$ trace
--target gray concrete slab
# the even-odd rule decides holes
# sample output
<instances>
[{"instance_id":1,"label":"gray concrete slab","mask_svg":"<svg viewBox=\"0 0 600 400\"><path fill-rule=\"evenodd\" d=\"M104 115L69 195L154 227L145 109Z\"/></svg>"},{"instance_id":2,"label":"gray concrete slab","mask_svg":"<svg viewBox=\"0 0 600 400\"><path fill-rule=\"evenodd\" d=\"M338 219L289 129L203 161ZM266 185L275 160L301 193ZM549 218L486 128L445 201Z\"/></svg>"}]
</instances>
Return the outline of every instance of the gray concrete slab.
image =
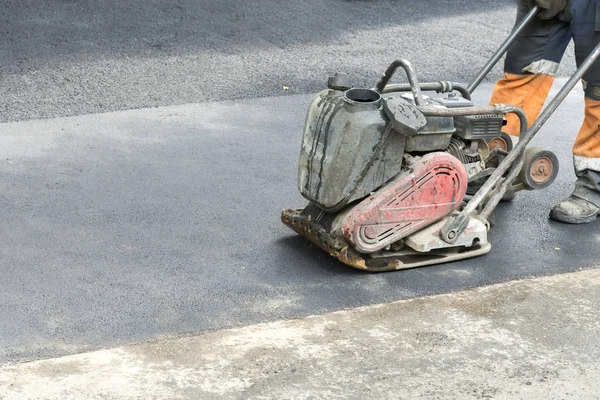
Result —
<instances>
[{"instance_id":1,"label":"gray concrete slab","mask_svg":"<svg viewBox=\"0 0 600 400\"><path fill-rule=\"evenodd\" d=\"M345 70L353 75L357 85L371 84L394 58L405 57L413 61L423 79L454 79L465 81L471 78L511 28L515 15L515 0L430 0L426 1L392 0L365 1L319 0L286 1L270 0L229 1L223 0L105 0L100 2L89 0L5 0L0 7L0 122L199 102L314 92L320 87L329 73ZM562 74L573 69L573 58L570 51Z\"/></svg>"},{"instance_id":2,"label":"gray concrete slab","mask_svg":"<svg viewBox=\"0 0 600 400\"><path fill-rule=\"evenodd\" d=\"M294 320L280 321L188 337L168 339L54 359L0 367L0 396L3 400L100 399L474 399L519 399L534 400L597 399L600 392L600 359L598 311L600 307L600 269L507 283L456 293L366 307Z\"/></svg>"},{"instance_id":3,"label":"gray concrete slab","mask_svg":"<svg viewBox=\"0 0 600 400\"><path fill-rule=\"evenodd\" d=\"M598 223L587 226L567 226L547 222L548 208L571 190L570 141L581 120L581 91L570 96L538 141L558 151L564 165L557 184L543 192L522 194L512 205L503 205L498 214L498 227L490 233L494 247L490 255L460 263L395 273L372 275L349 269L295 235L279 222L281 208L305 205L296 188L296 166L307 95L149 109L57 119L0 124L0 153L3 220L0 226L0 282L2 289L0 305L0 361L33 359L71 353L171 334L217 329L464 289L518 278L569 271L597 265L600 253L600 232ZM490 94L491 86L486 85L477 96L481 102Z\"/></svg>"}]
</instances>

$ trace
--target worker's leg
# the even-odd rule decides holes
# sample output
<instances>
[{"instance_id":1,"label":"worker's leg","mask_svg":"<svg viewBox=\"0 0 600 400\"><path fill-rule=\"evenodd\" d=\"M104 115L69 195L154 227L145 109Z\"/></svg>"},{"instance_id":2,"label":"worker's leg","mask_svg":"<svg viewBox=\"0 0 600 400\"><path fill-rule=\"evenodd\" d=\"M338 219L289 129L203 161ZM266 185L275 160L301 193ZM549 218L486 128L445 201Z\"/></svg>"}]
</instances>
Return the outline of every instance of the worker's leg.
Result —
<instances>
[{"instance_id":1,"label":"worker's leg","mask_svg":"<svg viewBox=\"0 0 600 400\"><path fill-rule=\"evenodd\" d=\"M509 104L518 106L524 109L528 118L530 127L537 118L543 106L553 82L553 76L556 72L571 37L569 23L562 21L559 17L549 20L535 19L508 51L504 68L505 73L504 78L498 81L494 89L491 100L491 104ZM511 114L507 116L507 125L503 130L511 135L519 136L519 122L517 117ZM526 0L520 0L517 15L517 24L530 11Z\"/></svg>"},{"instance_id":2,"label":"worker's leg","mask_svg":"<svg viewBox=\"0 0 600 400\"><path fill-rule=\"evenodd\" d=\"M595 220L600 213L600 62L596 62L583 78L585 90L585 115L583 124L575 141L573 149L575 171L577 176L574 193L552 210L551 217L562 222L575 223L586 223ZM575 42L576 61L580 66L600 41L600 25L596 25L596 0L573 0L573 13L572 32Z\"/></svg>"}]
</instances>

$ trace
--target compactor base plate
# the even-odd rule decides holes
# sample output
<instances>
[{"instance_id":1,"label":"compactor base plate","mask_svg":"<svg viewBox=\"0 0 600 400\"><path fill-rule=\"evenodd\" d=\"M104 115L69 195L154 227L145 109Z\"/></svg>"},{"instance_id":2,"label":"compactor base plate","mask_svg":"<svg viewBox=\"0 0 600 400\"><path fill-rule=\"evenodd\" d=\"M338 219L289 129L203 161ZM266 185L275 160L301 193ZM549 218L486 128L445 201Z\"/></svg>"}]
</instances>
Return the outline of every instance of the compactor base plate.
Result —
<instances>
[{"instance_id":1,"label":"compactor base plate","mask_svg":"<svg viewBox=\"0 0 600 400\"><path fill-rule=\"evenodd\" d=\"M309 214L303 213L304 209L284 209L281 218L283 223L346 265L369 272L383 272L427 266L456 261L486 254L491 250L491 246L488 242L470 247L455 247L430 251L425 253L418 252L406 246L399 251L384 251L369 255L360 253L353 249L344 238L332 234L327 227L321 224Z\"/></svg>"}]
</instances>

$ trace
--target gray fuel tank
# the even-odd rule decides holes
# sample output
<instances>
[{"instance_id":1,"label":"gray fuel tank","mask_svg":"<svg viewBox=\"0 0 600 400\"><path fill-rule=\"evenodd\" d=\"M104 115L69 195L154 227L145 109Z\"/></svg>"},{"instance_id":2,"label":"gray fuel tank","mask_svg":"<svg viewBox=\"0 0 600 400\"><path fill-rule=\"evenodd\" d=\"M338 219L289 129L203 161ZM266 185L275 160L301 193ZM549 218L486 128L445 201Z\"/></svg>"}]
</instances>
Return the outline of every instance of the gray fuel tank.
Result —
<instances>
[{"instance_id":1,"label":"gray fuel tank","mask_svg":"<svg viewBox=\"0 0 600 400\"><path fill-rule=\"evenodd\" d=\"M331 89L321 92L311 101L306 119L299 161L298 182L299 190L304 197L326 211L336 212L352 201L363 198L374 191L401 171L405 140L405 136L393 130L391 125L383 110L381 97L377 92L367 89L351 89L345 92Z\"/></svg>"}]
</instances>

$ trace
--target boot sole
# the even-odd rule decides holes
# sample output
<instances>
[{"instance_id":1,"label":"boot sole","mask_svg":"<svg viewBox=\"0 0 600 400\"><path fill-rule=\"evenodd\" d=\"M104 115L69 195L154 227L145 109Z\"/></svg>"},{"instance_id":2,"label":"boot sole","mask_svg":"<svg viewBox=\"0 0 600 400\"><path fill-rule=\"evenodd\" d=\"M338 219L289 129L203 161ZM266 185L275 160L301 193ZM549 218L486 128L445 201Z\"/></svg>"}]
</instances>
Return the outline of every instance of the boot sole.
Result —
<instances>
[{"instance_id":1,"label":"boot sole","mask_svg":"<svg viewBox=\"0 0 600 400\"><path fill-rule=\"evenodd\" d=\"M599 214L590 215L590 216L576 218L576 217L571 216L552 210L550 214L550 218L556 221L571 224L585 224L593 222L598 218Z\"/></svg>"}]
</instances>

